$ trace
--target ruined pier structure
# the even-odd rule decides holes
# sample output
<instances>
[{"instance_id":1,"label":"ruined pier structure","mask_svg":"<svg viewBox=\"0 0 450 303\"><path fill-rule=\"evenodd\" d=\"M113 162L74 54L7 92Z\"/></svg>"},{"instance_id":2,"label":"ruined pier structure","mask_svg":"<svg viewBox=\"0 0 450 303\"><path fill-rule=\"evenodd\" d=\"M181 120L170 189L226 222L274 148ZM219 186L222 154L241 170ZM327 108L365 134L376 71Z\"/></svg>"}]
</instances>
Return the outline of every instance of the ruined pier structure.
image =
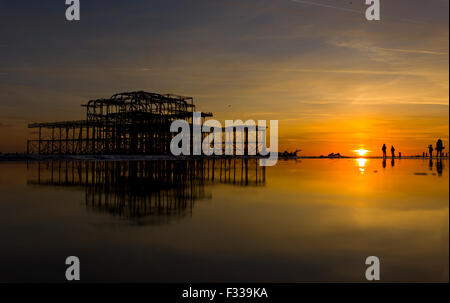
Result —
<instances>
[{"instance_id":1,"label":"ruined pier structure","mask_svg":"<svg viewBox=\"0 0 450 303\"><path fill-rule=\"evenodd\" d=\"M109 98L92 100L82 105L86 110L86 120L56 122L34 123L27 125L32 129L38 129L34 132L38 137L27 141L27 153L45 155L93 155L97 154L110 155L170 155L170 143L176 133L170 133L170 124L176 120L181 119L188 121L192 131L193 114L195 107L192 97L188 97L169 94L164 95L139 91L137 92L118 93ZM202 124L207 117L212 117L212 113L205 113L201 112ZM248 131L243 139L246 152L248 150ZM202 133L202 139L208 135L208 133Z\"/></svg>"}]
</instances>

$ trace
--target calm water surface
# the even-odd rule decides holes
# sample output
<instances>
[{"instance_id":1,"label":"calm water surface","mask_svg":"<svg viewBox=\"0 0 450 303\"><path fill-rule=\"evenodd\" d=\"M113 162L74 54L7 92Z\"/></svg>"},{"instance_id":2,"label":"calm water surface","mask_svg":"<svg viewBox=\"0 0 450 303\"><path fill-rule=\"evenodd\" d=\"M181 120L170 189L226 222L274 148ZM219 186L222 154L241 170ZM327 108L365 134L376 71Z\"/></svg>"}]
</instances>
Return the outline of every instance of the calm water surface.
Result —
<instances>
[{"instance_id":1,"label":"calm water surface","mask_svg":"<svg viewBox=\"0 0 450 303\"><path fill-rule=\"evenodd\" d=\"M304 282L365 281L365 257L375 255L381 259L381 281L449 281L449 160L404 159L384 162L380 159L305 159L300 161L280 161L277 166L264 169L255 165L255 161L229 160L194 162L158 161L136 162L74 162L0 163L0 282L29 281L44 282L65 280L65 258L73 254L81 259L81 281L118 282L229 282Z\"/></svg>"}]
</instances>

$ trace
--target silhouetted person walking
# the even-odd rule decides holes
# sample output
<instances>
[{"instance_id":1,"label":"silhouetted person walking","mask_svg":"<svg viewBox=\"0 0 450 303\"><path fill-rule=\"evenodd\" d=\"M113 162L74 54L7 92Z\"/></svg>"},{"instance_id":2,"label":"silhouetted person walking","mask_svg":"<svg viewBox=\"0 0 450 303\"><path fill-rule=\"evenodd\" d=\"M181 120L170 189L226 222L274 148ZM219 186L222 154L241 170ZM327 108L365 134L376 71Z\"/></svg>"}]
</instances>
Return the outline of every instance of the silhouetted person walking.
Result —
<instances>
[{"instance_id":1,"label":"silhouetted person walking","mask_svg":"<svg viewBox=\"0 0 450 303\"><path fill-rule=\"evenodd\" d=\"M437 157L442 157L442 151L446 148L443 145L443 143L441 139L438 139L437 144L436 142L436 147Z\"/></svg>"},{"instance_id":2,"label":"silhouetted person walking","mask_svg":"<svg viewBox=\"0 0 450 303\"><path fill-rule=\"evenodd\" d=\"M428 146L430 158L432 158L433 148L433 147L431 144Z\"/></svg>"},{"instance_id":3,"label":"silhouetted person walking","mask_svg":"<svg viewBox=\"0 0 450 303\"><path fill-rule=\"evenodd\" d=\"M383 157L386 158L386 151L387 149L385 144L383 144L382 149L383 153Z\"/></svg>"},{"instance_id":4,"label":"silhouetted person walking","mask_svg":"<svg viewBox=\"0 0 450 303\"><path fill-rule=\"evenodd\" d=\"M395 158L395 149L392 145L391 147L391 150L392 158Z\"/></svg>"}]
</instances>

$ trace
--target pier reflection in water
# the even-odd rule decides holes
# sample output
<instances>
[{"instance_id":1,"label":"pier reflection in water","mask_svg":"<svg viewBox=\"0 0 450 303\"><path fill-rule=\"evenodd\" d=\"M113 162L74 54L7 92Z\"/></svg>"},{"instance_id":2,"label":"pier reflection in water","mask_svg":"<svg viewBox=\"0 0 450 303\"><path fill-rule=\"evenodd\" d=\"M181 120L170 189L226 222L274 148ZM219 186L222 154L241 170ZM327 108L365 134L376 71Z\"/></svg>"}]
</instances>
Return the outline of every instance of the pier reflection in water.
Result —
<instances>
[{"instance_id":1,"label":"pier reflection in water","mask_svg":"<svg viewBox=\"0 0 450 303\"><path fill-rule=\"evenodd\" d=\"M381 279L385 282L448 282L448 234L449 162L445 159L415 159L395 159L395 167L390 159L310 159L280 161L265 171L254 160L228 159L201 161L90 161L25 163L21 162L0 163L0 235L1 243L0 258L8 262L0 262L0 281L39 282L65 281L65 258L72 255L81 258L81 282L365 282L365 258L376 255L381 261Z\"/></svg>"},{"instance_id":2,"label":"pier reflection in water","mask_svg":"<svg viewBox=\"0 0 450 303\"><path fill-rule=\"evenodd\" d=\"M41 186L67 187L85 191L85 203L87 211L94 211L108 214L131 220L138 224L162 224L169 223L171 219L184 217L191 214L196 201L211 198L211 193L207 191L205 185L211 185L216 183L229 184L237 186L265 186L265 168L258 165L257 159L214 159L210 160L175 161L171 160L147 161L55 161L32 163L28 163L28 168L36 174L26 182L30 185Z\"/></svg>"}]
</instances>

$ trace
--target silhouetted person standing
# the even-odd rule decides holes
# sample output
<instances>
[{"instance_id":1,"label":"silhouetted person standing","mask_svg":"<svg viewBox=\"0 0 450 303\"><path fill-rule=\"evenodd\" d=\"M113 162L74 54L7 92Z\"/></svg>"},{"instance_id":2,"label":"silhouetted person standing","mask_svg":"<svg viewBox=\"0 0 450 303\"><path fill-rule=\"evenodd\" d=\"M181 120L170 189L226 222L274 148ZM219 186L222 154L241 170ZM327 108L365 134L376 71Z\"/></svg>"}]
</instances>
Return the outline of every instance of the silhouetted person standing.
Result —
<instances>
[{"instance_id":1,"label":"silhouetted person standing","mask_svg":"<svg viewBox=\"0 0 450 303\"><path fill-rule=\"evenodd\" d=\"M433 147L431 144L428 146L430 158L432 158L433 148Z\"/></svg>"},{"instance_id":2,"label":"silhouetted person standing","mask_svg":"<svg viewBox=\"0 0 450 303\"><path fill-rule=\"evenodd\" d=\"M386 151L387 149L385 144L383 144L382 149L383 153L383 157L386 158Z\"/></svg>"},{"instance_id":3,"label":"silhouetted person standing","mask_svg":"<svg viewBox=\"0 0 450 303\"><path fill-rule=\"evenodd\" d=\"M391 150L392 158L395 158L395 149L392 145L391 147Z\"/></svg>"},{"instance_id":4,"label":"silhouetted person standing","mask_svg":"<svg viewBox=\"0 0 450 303\"><path fill-rule=\"evenodd\" d=\"M443 143L441 139L438 139L437 144L436 142L436 147L437 157L442 157L442 151L446 148L443 145Z\"/></svg>"},{"instance_id":5,"label":"silhouetted person standing","mask_svg":"<svg viewBox=\"0 0 450 303\"><path fill-rule=\"evenodd\" d=\"M400 151L399 154L399 159L401 159L402 155Z\"/></svg>"}]
</instances>

